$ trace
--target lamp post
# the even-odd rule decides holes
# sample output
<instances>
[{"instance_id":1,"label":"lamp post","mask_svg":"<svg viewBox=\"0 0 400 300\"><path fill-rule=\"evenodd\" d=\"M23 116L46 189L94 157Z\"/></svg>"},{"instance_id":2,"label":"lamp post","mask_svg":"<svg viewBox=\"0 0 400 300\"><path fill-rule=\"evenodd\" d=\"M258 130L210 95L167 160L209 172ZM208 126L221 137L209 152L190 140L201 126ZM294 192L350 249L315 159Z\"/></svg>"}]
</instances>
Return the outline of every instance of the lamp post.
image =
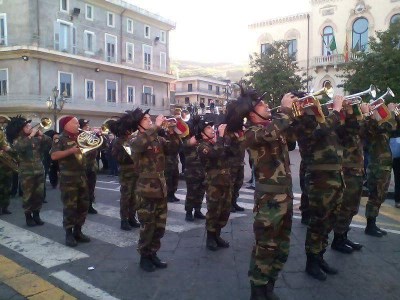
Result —
<instances>
[{"instance_id":1,"label":"lamp post","mask_svg":"<svg viewBox=\"0 0 400 300\"><path fill-rule=\"evenodd\" d=\"M66 91L65 91L60 95L59 91L57 87L54 87L52 91L52 98L51 96L47 99L46 103L49 110L53 112L54 130L55 131L57 131L57 114L62 111L63 108L65 103L66 102L64 98L66 95Z\"/></svg>"}]
</instances>

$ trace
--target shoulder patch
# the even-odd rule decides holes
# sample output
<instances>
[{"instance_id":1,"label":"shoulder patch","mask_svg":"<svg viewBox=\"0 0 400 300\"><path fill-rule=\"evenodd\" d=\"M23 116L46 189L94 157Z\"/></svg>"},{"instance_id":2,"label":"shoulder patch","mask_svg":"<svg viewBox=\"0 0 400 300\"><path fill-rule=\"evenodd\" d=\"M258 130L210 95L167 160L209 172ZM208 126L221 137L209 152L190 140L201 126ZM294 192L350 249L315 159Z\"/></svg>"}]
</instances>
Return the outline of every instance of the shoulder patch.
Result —
<instances>
[{"instance_id":1,"label":"shoulder patch","mask_svg":"<svg viewBox=\"0 0 400 300\"><path fill-rule=\"evenodd\" d=\"M203 154L207 155L209 151L207 147L205 147L202 152L203 152Z\"/></svg>"},{"instance_id":2,"label":"shoulder patch","mask_svg":"<svg viewBox=\"0 0 400 300\"><path fill-rule=\"evenodd\" d=\"M52 141L56 144L58 144L59 140L59 138L57 138Z\"/></svg>"}]
</instances>

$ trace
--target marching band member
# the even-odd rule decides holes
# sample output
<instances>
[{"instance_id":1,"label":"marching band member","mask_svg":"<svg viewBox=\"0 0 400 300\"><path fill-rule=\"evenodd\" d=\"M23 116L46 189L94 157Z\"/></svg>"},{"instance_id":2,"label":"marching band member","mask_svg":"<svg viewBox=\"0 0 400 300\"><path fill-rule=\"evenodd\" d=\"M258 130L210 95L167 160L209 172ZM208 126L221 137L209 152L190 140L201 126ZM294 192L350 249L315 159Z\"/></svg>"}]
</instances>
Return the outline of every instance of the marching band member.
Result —
<instances>
[{"instance_id":1,"label":"marching band member","mask_svg":"<svg viewBox=\"0 0 400 300\"><path fill-rule=\"evenodd\" d=\"M116 121L109 121L110 131L117 137L114 145L112 149L112 154L119 166L119 177L121 198L120 199L120 207L121 229L127 231L132 230L130 229L140 227L140 223L136 220L136 212L138 207L138 203L136 195L136 183L139 176L138 161L138 157L131 149L131 144L133 137L134 139L130 115L126 114Z\"/></svg>"},{"instance_id":2,"label":"marching band member","mask_svg":"<svg viewBox=\"0 0 400 300\"><path fill-rule=\"evenodd\" d=\"M137 213L141 225L140 236L138 244L138 251L141 255L140 262L140 267L147 272L151 272L158 268L167 268L167 263L162 261L158 258L157 253L161 246L161 238L164 236L167 216L167 192L166 183L164 175L165 167L165 156L168 152L170 147L178 145L180 140L178 135L174 132L167 132L166 138L160 137L158 131L165 120L165 117L161 115L157 116L154 125L149 114L149 109L143 112L139 107L131 112L133 130L139 129L137 136L132 142L132 151L138 156L139 164L139 176L136 187L139 206Z\"/></svg>"},{"instance_id":3,"label":"marching band member","mask_svg":"<svg viewBox=\"0 0 400 300\"><path fill-rule=\"evenodd\" d=\"M10 203L10 199L11 187L12 183L13 169L0 159L0 215L5 214L12 214L8 209ZM12 150L7 142L6 137L4 133L3 128L0 128L0 157L5 151L8 155Z\"/></svg>"},{"instance_id":4,"label":"marching band member","mask_svg":"<svg viewBox=\"0 0 400 300\"><path fill-rule=\"evenodd\" d=\"M61 199L63 203L63 226L66 231L66 245L70 247L76 247L78 242L86 243L90 242L90 238L82 233L82 227L85 222L89 206L89 194L86 173L86 159L79 148L77 143L77 139L79 134L79 123L78 119L72 116L64 116L59 122L60 129L62 132L59 138L54 140L50 151L51 159L59 161L60 173L60 183Z\"/></svg>"}]
</instances>

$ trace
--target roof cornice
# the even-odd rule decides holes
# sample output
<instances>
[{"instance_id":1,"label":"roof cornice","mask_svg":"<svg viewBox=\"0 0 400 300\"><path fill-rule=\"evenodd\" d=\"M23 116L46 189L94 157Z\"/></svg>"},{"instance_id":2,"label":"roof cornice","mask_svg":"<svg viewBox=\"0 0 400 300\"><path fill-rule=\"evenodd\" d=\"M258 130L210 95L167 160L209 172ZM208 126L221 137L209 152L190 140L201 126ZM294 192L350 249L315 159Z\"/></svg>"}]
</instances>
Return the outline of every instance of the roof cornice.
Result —
<instances>
[{"instance_id":1,"label":"roof cornice","mask_svg":"<svg viewBox=\"0 0 400 300\"><path fill-rule=\"evenodd\" d=\"M281 17L267 20L251 24L247 28L252 29L263 27L265 27L278 24L293 22L301 20L306 19L309 14L310 13L300 13L298 14Z\"/></svg>"}]
</instances>

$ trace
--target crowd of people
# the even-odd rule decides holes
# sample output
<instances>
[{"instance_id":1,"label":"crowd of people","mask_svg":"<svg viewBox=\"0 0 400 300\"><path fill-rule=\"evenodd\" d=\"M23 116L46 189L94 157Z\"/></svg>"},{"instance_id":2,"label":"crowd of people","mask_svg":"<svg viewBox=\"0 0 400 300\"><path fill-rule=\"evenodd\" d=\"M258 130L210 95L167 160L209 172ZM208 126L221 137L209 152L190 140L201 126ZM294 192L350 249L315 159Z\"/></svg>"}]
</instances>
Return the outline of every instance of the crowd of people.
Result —
<instances>
[{"instance_id":1,"label":"crowd of people","mask_svg":"<svg viewBox=\"0 0 400 300\"><path fill-rule=\"evenodd\" d=\"M106 157L102 164L112 176L119 176L121 198L120 203L121 231L140 227L140 236L137 249L140 256L140 267L148 273L168 266L157 255L166 226L168 203L180 201L175 195L178 185L180 156L187 189L185 204L185 221L205 220L206 248L211 251L229 247L230 243L221 237L221 231L226 225L231 213L244 210L237 202L244 178L244 157L247 149L251 161L254 192L254 221L253 225L255 240L251 256L249 273L252 299L279 299L274 292L275 283L289 255L293 208L292 177L288 152L298 145L301 157L300 175L302 223L307 225L305 251L307 258L305 271L313 278L323 281L330 275L339 272L323 258L329 244L328 237L333 230L334 236L331 248L342 253L350 253L361 250L362 245L350 240L347 235L352 218L357 214L361 199L364 176L364 145L368 146L369 162L366 170L369 195L365 213L367 221L365 233L380 238L388 233L377 226L376 219L387 192L392 168L392 157L388 139L396 134L398 123L397 108L394 104L374 106L369 104L352 102L351 97L335 96L329 109L312 96L312 106L302 107L302 114L294 114L293 106L298 104L303 95L290 93L283 96L279 109L273 113L256 90L241 85L241 94L236 101L228 102L223 119L215 129L214 122L176 109L172 119L160 115L153 122L149 111L138 108L125 112L120 118L109 121L109 133L101 139L103 143L82 151L80 132L87 132L87 136L96 135L91 129L87 120L65 115L59 122L61 133L51 132L44 134L28 120L21 116L11 117L4 132L0 131L0 150L17 159L19 178L23 196L23 206L27 226L44 225L39 214L45 197L44 184L47 173L53 188L59 184L63 206L63 223L66 245L72 248L91 239L81 231L88 213L97 213L94 207L96 177L99 161ZM9 199L13 168L12 163L6 165L1 159L1 214L8 214ZM206 216L201 211L204 195L207 203Z\"/></svg>"}]
</instances>

